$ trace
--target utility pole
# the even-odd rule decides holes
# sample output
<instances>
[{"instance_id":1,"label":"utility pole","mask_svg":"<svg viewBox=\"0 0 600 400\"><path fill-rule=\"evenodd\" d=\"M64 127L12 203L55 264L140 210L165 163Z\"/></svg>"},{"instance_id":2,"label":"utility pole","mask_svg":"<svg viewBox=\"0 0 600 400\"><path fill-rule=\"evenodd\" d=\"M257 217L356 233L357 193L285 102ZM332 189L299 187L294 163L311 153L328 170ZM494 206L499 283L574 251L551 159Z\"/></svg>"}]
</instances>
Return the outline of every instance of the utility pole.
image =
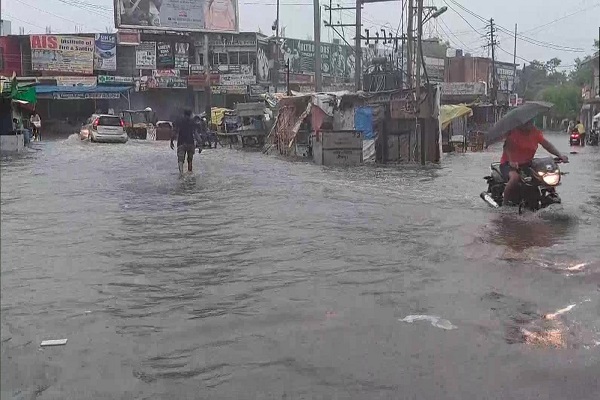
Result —
<instances>
[{"instance_id":1,"label":"utility pole","mask_svg":"<svg viewBox=\"0 0 600 400\"><path fill-rule=\"evenodd\" d=\"M492 60L491 87L491 98L493 107L494 119L496 119L497 92L496 70L495 57L495 47L496 43L494 35L495 31L493 17L490 20L490 43Z\"/></svg>"},{"instance_id":2,"label":"utility pole","mask_svg":"<svg viewBox=\"0 0 600 400\"><path fill-rule=\"evenodd\" d=\"M274 88L275 93L277 93L277 88L279 80L280 66L280 51L279 46L280 36L279 38L280 30L279 31L280 23L280 0L277 0L276 7L276 20L274 25L275 31L275 41L274 48L275 52L274 63L274 69L272 77L272 81Z\"/></svg>"},{"instance_id":3,"label":"utility pole","mask_svg":"<svg viewBox=\"0 0 600 400\"><path fill-rule=\"evenodd\" d=\"M421 70L422 48L423 22L423 0L417 0L417 35L416 58L416 71L415 80L416 78L415 91L416 105L415 110L418 123L420 140L420 154L421 164L425 166L426 151L425 147L426 143L425 136L425 129L423 121L420 120L421 90Z\"/></svg>"},{"instance_id":4,"label":"utility pole","mask_svg":"<svg viewBox=\"0 0 600 400\"><path fill-rule=\"evenodd\" d=\"M320 11L320 7L319 0L313 0L314 12L314 35L315 57L315 64L314 68L315 72L315 92L322 92L322 73L321 50L320 28L321 26Z\"/></svg>"},{"instance_id":5,"label":"utility pole","mask_svg":"<svg viewBox=\"0 0 600 400\"><path fill-rule=\"evenodd\" d=\"M414 41L413 34L414 28L413 24L414 20L414 13L413 0L408 0L408 10L407 33L406 31L407 39L407 66L408 88L411 89L414 87L413 66L413 57Z\"/></svg>"},{"instance_id":6,"label":"utility pole","mask_svg":"<svg viewBox=\"0 0 600 400\"><path fill-rule=\"evenodd\" d=\"M205 113L206 118L207 122L207 126L210 127L212 112L211 113L212 105L212 97L211 88L210 73L209 50L209 34L205 32L204 37L204 52L203 56L204 62L204 68L206 81L205 92L206 96Z\"/></svg>"},{"instance_id":7,"label":"utility pole","mask_svg":"<svg viewBox=\"0 0 600 400\"><path fill-rule=\"evenodd\" d=\"M515 92L516 77L517 71L516 59L517 47L517 32L518 26L515 22L514 46L513 61L514 67L513 74L512 91L510 92Z\"/></svg>"},{"instance_id":8,"label":"utility pole","mask_svg":"<svg viewBox=\"0 0 600 400\"><path fill-rule=\"evenodd\" d=\"M356 29L355 38L355 91L361 91L362 67L362 60L361 37L362 15L362 0L356 0L356 21L355 25Z\"/></svg>"}]
</instances>

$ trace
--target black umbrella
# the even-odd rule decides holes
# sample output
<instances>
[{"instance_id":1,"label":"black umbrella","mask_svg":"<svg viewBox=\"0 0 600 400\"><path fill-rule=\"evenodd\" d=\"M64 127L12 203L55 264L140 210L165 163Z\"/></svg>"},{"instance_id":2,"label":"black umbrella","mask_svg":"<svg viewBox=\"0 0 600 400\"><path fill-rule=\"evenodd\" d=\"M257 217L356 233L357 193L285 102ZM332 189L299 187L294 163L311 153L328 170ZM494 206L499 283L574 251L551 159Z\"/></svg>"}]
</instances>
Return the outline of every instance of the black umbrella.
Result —
<instances>
[{"instance_id":1,"label":"black umbrella","mask_svg":"<svg viewBox=\"0 0 600 400\"><path fill-rule=\"evenodd\" d=\"M516 108L510 111L504 116L490 129L485 134L485 139L486 147L503 139L504 139L506 134L510 131L526 123L541 114L545 113L553 107L553 103L543 102L528 102L523 105Z\"/></svg>"}]
</instances>

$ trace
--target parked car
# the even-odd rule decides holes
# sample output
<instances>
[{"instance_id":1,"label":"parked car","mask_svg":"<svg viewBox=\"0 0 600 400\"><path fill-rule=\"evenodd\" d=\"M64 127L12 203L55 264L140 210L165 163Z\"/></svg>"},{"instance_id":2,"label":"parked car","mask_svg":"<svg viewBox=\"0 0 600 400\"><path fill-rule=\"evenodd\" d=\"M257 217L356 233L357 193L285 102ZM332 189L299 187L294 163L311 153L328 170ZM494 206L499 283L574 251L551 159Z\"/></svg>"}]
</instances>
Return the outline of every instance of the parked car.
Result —
<instances>
[{"instance_id":1,"label":"parked car","mask_svg":"<svg viewBox=\"0 0 600 400\"><path fill-rule=\"evenodd\" d=\"M80 135L81 140L89 140L92 142L115 142L126 143L128 140L128 136L125 130L123 121L119 116L104 114L94 114L81 126Z\"/></svg>"}]
</instances>

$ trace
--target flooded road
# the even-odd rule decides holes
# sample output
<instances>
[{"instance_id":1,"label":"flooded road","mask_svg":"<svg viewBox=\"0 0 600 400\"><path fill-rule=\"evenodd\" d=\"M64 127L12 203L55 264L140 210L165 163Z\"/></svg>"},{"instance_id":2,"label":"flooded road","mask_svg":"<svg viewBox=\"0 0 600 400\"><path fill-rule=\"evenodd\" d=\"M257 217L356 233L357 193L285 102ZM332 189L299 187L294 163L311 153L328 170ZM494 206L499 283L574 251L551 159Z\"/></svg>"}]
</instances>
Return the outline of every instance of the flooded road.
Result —
<instances>
[{"instance_id":1,"label":"flooded road","mask_svg":"<svg viewBox=\"0 0 600 400\"><path fill-rule=\"evenodd\" d=\"M1 257L2 399L591 399L598 399L600 360L600 149L587 147L572 155L560 190L564 207L524 216L490 209L479 199L491 161L499 158L499 148L483 153L451 154L440 168L409 167L334 169L226 149L208 150L195 157L195 175L178 180L175 154L165 142L130 142L124 145L88 144L73 138L39 144L28 155L1 161ZM66 346L40 348L41 340L68 338ZM547 135L560 149L568 151L566 136Z\"/></svg>"}]
</instances>

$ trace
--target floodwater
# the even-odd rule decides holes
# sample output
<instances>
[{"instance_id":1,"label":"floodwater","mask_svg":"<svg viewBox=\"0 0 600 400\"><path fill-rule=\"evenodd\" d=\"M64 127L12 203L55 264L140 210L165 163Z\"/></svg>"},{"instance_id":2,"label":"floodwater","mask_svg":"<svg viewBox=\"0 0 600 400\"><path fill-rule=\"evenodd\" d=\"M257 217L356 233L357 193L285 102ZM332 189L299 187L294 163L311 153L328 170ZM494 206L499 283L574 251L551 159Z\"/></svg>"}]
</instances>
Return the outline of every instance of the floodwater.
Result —
<instances>
[{"instance_id":1,"label":"floodwater","mask_svg":"<svg viewBox=\"0 0 600 400\"><path fill-rule=\"evenodd\" d=\"M484 153L449 154L440 168L408 166L335 169L221 148L196 154L194 175L178 179L175 155L166 142L130 142L124 145L92 144L74 138L38 143L25 155L1 160L1 399L331 399L598 399L600 360L600 149L591 147L576 150L559 191L565 205L533 215L518 216L514 210L494 211L479 199L490 162L499 157L499 147ZM43 339L68 339L66 346L39 347ZM566 136L548 135L559 148L569 151Z\"/></svg>"}]
</instances>

